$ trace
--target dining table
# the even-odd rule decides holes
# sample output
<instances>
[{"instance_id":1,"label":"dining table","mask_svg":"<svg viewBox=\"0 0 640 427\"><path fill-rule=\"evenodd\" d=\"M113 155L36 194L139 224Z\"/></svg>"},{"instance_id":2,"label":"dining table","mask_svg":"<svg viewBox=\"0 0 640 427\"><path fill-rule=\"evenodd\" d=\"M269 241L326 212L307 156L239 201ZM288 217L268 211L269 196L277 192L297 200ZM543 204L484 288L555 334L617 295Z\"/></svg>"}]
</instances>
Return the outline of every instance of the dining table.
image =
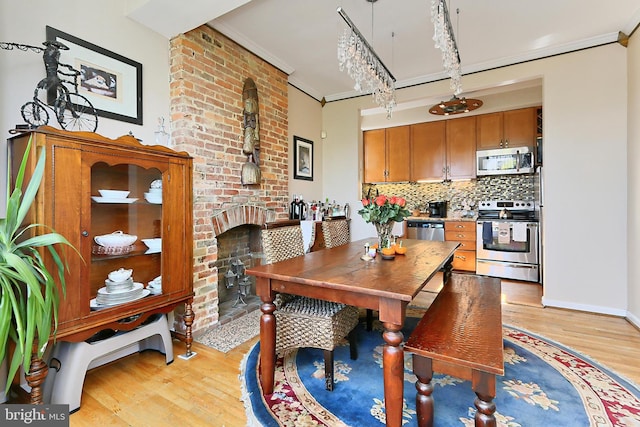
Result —
<instances>
[{"instance_id":1,"label":"dining table","mask_svg":"<svg viewBox=\"0 0 640 427\"><path fill-rule=\"evenodd\" d=\"M336 302L376 311L383 328L383 378L386 420L386 426L400 427L402 423L404 368L403 334L401 330L404 325L407 307L423 288L438 271L443 271L443 282L447 282L451 274L453 255L459 243L408 239L401 241L406 250L403 255L397 254L390 259L383 259L380 253L371 260L362 258L369 243L377 242L377 238L372 237L329 249L324 249L276 263L253 266L246 269L246 274L256 276L256 294L261 298L260 339L260 361L259 376L263 395L273 394L276 356L275 347L276 338L275 297L278 292L309 297Z\"/></svg>"}]
</instances>

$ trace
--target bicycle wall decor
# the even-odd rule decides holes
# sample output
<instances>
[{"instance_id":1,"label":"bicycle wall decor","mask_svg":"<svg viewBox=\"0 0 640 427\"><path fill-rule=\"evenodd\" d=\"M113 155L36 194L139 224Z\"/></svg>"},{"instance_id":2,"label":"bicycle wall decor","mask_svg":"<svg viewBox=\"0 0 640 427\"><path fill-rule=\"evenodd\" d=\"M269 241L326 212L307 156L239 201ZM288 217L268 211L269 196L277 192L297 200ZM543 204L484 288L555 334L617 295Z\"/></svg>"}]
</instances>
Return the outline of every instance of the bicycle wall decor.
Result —
<instances>
[{"instance_id":1,"label":"bicycle wall decor","mask_svg":"<svg viewBox=\"0 0 640 427\"><path fill-rule=\"evenodd\" d=\"M11 50L32 51L38 53L43 52L43 57L46 73L46 77L39 81L34 91L33 98L21 107L21 114L26 123L34 128L49 123L49 114L48 109L52 111L61 128L68 130L96 132L98 123L97 112L89 100L78 92L78 77L81 73L69 64L59 63L60 50L68 50L67 46L57 41L43 41L44 48L36 46L14 43L0 42L0 49Z\"/></svg>"}]
</instances>

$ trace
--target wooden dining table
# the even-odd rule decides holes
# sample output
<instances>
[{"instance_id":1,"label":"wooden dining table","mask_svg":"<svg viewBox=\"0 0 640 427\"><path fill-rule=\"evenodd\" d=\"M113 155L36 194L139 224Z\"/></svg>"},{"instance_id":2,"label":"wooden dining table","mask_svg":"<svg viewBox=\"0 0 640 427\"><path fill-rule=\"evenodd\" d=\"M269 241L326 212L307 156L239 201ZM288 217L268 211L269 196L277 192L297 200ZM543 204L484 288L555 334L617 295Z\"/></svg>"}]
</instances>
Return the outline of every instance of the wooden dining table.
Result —
<instances>
[{"instance_id":1,"label":"wooden dining table","mask_svg":"<svg viewBox=\"0 0 640 427\"><path fill-rule=\"evenodd\" d=\"M276 263L248 268L245 273L256 277L256 292L262 301L260 325L260 379L263 395L272 394L274 387L276 326L274 297L278 293L287 293L342 303L376 311L384 329L382 336L385 342L383 353L383 377L386 417L386 426L400 427L402 423L404 367L403 335L401 331L405 321L407 306L436 273L442 269L445 283L450 276L452 259L458 243L407 239L402 241L407 250L404 255L395 255L394 260L384 260L379 254L373 261L361 260L365 252L365 243L377 242L377 237L352 242L339 247L317 251Z\"/></svg>"}]
</instances>

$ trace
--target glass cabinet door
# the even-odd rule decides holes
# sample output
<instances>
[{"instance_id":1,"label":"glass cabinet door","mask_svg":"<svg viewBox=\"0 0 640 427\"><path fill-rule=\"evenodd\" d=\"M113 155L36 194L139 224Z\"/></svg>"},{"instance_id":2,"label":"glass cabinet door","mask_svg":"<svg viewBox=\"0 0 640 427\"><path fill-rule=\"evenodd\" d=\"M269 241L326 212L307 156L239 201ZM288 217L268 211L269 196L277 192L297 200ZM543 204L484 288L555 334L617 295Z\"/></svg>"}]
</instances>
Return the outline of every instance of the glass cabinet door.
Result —
<instances>
[{"instance_id":1,"label":"glass cabinet door","mask_svg":"<svg viewBox=\"0 0 640 427\"><path fill-rule=\"evenodd\" d=\"M163 185L163 173L157 165L148 167L143 163L107 163L103 161L90 162L90 227L82 233L89 233L87 241L90 246L90 263L85 280L89 283L90 307L92 311L114 308L145 298L151 298L162 293ZM89 251L85 247L84 255Z\"/></svg>"}]
</instances>

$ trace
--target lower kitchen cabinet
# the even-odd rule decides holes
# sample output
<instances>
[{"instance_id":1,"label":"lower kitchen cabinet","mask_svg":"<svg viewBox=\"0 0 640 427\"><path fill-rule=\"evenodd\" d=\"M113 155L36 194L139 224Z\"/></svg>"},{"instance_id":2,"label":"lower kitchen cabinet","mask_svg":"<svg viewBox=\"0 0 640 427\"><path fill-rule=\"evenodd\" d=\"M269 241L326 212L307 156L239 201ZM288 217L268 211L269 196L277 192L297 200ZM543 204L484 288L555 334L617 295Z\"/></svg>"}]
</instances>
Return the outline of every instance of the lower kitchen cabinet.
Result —
<instances>
[{"instance_id":1,"label":"lower kitchen cabinet","mask_svg":"<svg viewBox=\"0 0 640 427\"><path fill-rule=\"evenodd\" d=\"M454 254L453 263L454 270L473 272L475 273L476 267L476 222L472 221L445 221L445 240L460 243L459 247Z\"/></svg>"}]
</instances>

